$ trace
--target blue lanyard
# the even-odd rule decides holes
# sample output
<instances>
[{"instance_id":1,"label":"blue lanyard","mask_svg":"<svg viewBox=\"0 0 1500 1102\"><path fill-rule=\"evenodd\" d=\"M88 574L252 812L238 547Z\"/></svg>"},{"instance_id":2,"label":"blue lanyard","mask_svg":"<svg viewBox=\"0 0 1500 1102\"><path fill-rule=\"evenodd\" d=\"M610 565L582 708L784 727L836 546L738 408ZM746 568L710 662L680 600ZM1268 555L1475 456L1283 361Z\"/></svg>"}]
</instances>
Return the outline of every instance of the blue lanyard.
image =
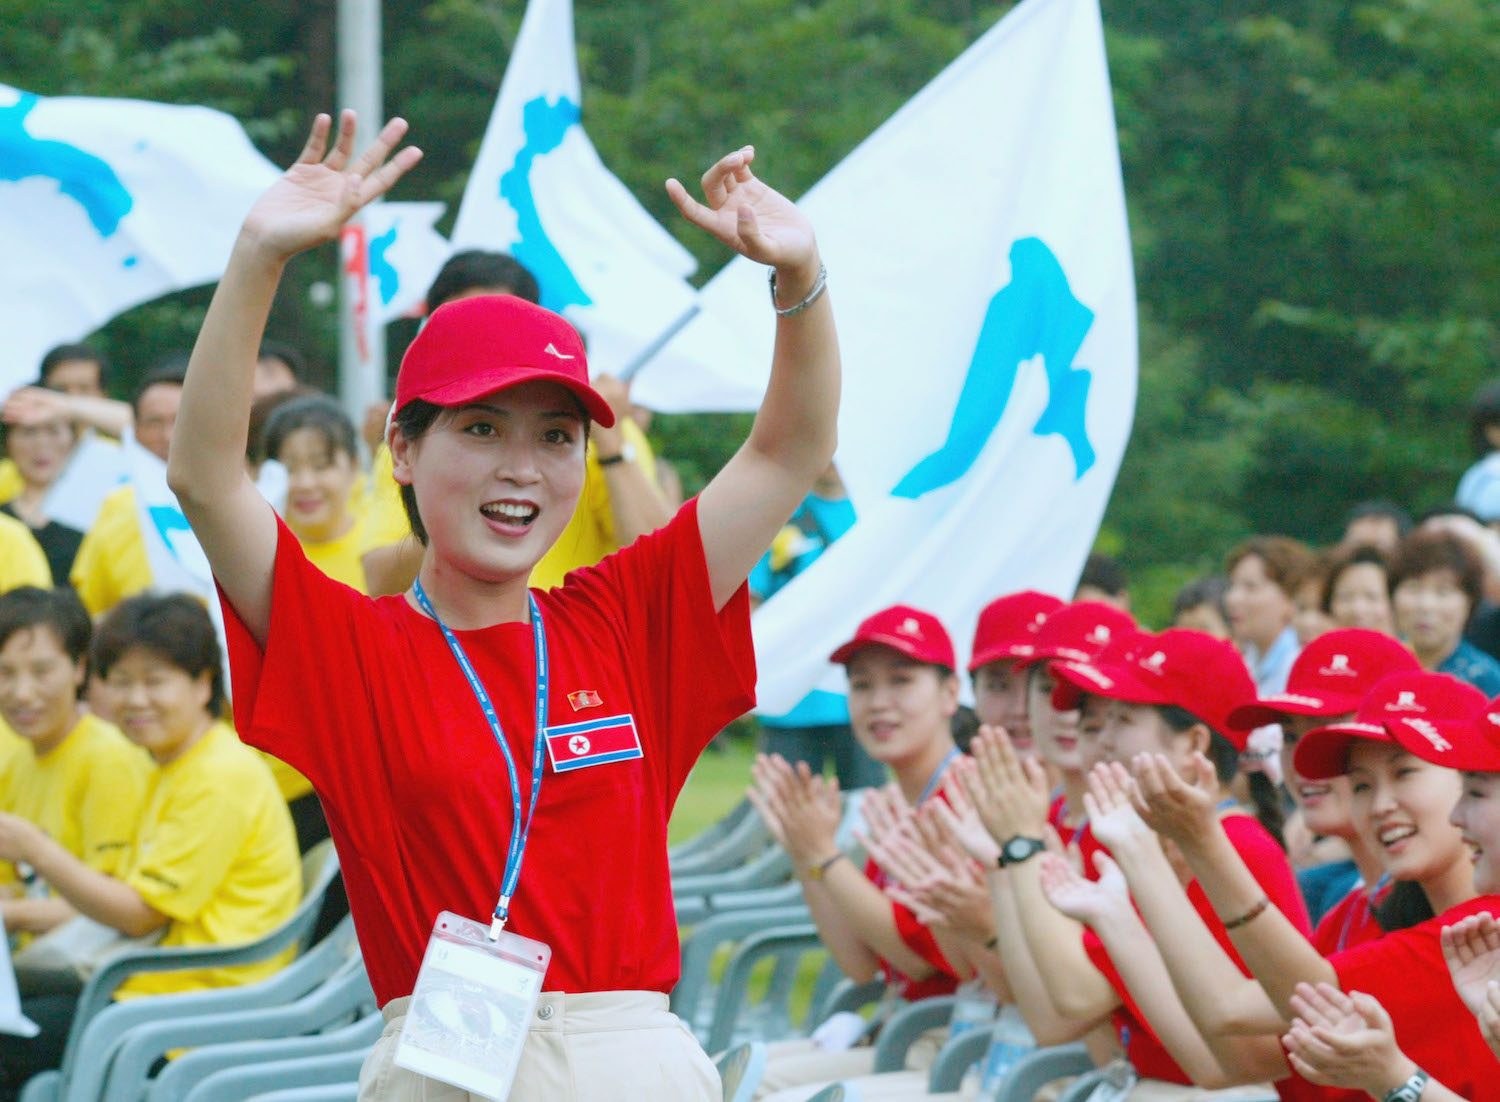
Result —
<instances>
[{"instance_id":1,"label":"blue lanyard","mask_svg":"<svg viewBox=\"0 0 1500 1102\"><path fill-rule=\"evenodd\" d=\"M955 747L950 751L937 768L925 786L915 805L919 807L929 799L936 789L947 769L954 759L960 755L960 751Z\"/></svg>"},{"instance_id":2,"label":"blue lanyard","mask_svg":"<svg viewBox=\"0 0 1500 1102\"><path fill-rule=\"evenodd\" d=\"M1373 886L1366 889L1362 886L1356 887L1354 891L1363 892L1363 913L1367 914L1372 910L1375 897L1390 880L1390 873L1384 873ZM1336 947L1336 951L1343 951L1347 946L1347 940L1351 932L1352 924L1357 914L1362 908L1352 906L1346 914Z\"/></svg>"},{"instance_id":3,"label":"blue lanyard","mask_svg":"<svg viewBox=\"0 0 1500 1102\"><path fill-rule=\"evenodd\" d=\"M503 755L508 773L513 804L513 816L510 842L498 901L494 911L489 933L490 940L496 940L508 919L510 903L517 887L532 819L538 799L543 775L548 693L548 655L544 624L534 595L527 593L535 653L536 684L534 745L530 804L523 823L521 793L516 765L490 698L456 636L437 615L419 579L414 582L413 591L421 609L436 622L467 680Z\"/></svg>"}]
</instances>

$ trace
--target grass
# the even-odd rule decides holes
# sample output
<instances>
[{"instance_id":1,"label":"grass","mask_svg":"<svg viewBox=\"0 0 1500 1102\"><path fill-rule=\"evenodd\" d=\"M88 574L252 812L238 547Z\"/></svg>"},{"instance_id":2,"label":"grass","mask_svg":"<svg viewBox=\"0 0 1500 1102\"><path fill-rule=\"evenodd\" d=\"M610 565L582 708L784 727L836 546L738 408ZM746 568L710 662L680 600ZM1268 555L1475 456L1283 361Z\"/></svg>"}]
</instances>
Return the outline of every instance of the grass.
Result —
<instances>
[{"instance_id":1,"label":"grass","mask_svg":"<svg viewBox=\"0 0 1500 1102\"><path fill-rule=\"evenodd\" d=\"M750 737L732 734L722 738L723 752L711 748L701 756L679 798L669 824L669 844L677 844L696 835L720 819L743 798L750 781L750 770L755 744Z\"/></svg>"}]
</instances>

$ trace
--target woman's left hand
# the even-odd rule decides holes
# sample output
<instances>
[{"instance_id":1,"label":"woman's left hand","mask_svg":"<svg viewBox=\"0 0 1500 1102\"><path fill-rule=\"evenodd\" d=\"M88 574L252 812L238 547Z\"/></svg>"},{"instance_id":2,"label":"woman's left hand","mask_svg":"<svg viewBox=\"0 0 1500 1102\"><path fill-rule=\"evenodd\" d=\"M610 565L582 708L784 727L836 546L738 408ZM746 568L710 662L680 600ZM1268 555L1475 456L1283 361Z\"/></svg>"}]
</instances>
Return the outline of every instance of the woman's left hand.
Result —
<instances>
[{"instance_id":1,"label":"woman's left hand","mask_svg":"<svg viewBox=\"0 0 1500 1102\"><path fill-rule=\"evenodd\" d=\"M1370 995L1356 992L1349 996L1332 985L1299 983L1290 1003L1297 1016L1284 1038L1290 1062L1298 1073L1315 1084L1363 1091L1378 1099L1406 1081L1418 1066L1398 1048L1391 1019L1382 1005Z\"/></svg>"},{"instance_id":2,"label":"woman's left hand","mask_svg":"<svg viewBox=\"0 0 1500 1102\"><path fill-rule=\"evenodd\" d=\"M678 179L668 179L666 186L669 196L686 218L750 260L787 272L788 285L780 296L787 306L797 301L811 286L819 265L816 242L811 224L792 202L757 178L750 168L756 154L752 146L746 146L723 157L704 174L701 180L706 205L692 198ZM806 285L790 286L792 277L805 278Z\"/></svg>"}]
</instances>

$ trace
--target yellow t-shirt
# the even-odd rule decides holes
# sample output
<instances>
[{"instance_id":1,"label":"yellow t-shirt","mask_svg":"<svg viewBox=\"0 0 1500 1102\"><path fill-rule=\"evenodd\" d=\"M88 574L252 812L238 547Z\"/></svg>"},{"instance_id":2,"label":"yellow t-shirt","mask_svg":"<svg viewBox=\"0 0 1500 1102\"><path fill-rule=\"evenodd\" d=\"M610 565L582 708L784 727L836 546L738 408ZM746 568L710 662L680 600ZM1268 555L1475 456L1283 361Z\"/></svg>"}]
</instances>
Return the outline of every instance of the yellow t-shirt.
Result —
<instances>
[{"instance_id":1,"label":"yellow t-shirt","mask_svg":"<svg viewBox=\"0 0 1500 1102\"><path fill-rule=\"evenodd\" d=\"M162 946L231 945L259 939L291 916L302 896L300 861L291 817L263 758L241 743L228 725L216 722L198 743L179 758L156 770L149 783L145 808L124 879L150 905L170 918ZM117 999L258 982L287 964L295 950L294 946L266 962L236 967L138 975L120 987Z\"/></svg>"},{"instance_id":2,"label":"yellow t-shirt","mask_svg":"<svg viewBox=\"0 0 1500 1102\"><path fill-rule=\"evenodd\" d=\"M546 590L561 585L568 571L594 564L619 548L615 536L605 471L599 466L592 441L587 449L584 485L573 516L559 538L535 566L528 584ZM393 474L393 465L388 449L382 446L375 457L370 480L370 495L366 532L361 554L412 537ZM636 450L636 461L654 484L656 478L654 454L646 437L634 421L627 418L621 424L623 439Z\"/></svg>"},{"instance_id":3,"label":"yellow t-shirt","mask_svg":"<svg viewBox=\"0 0 1500 1102\"><path fill-rule=\"evenodd\" d=\"M0 514L0 593L24 586L51 588L54 582L44 553L29 529L24 523L5 514Z\"/></svg>"},{"instance_id":4,"label":"yellow t-shirt","mask_svg":"<svg viewBox=\"0 0 1500 1102\"><path fill-rule=\"evenodd\" d=\"M149 754L129 741L116 727L92 714L85 714L55 748L40 758L25 739L0 778L0 807L37 825L91 868L112 876L123 876L143 807L148 779L154 768ZM6 862L5 871L13 873L14 866Z\"/></svg>"},{"instance_id":5,"label":"yellow t-shirt","mask_svg":"<svg viewBox=\"0 0 1500 1102\"><path fill-rule=\"evenodd\" d=\"M12 459L0 459L0 504L8 502L18 495L24 487L24 482L16 465Z\"/></svg>"},{"instance_id":6,"label":"yellow t-shirt","mask_svg":"<svg viewBox=\"0 0 1500 1102\"><path fill-rule=\"evenodd\" d=\"M104 499L94 524L84 536L70 574L70 580L90 614L97 617L127 598L149 589L152 583L152 575L145 542L140 529L135 493L129 485L113 492Z\"/></svg>"}]
</instances>

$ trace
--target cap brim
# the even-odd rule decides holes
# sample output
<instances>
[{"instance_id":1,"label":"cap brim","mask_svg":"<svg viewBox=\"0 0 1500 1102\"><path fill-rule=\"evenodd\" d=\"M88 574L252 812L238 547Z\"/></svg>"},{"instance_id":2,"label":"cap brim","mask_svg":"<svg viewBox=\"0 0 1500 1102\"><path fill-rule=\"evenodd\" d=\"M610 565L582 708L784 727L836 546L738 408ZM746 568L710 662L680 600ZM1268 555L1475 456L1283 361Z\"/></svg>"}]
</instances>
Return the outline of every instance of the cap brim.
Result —
<instances>
[{"instance_id":1,"label":"cap brim","mask_svg":"<svg viewBox=\"0 0 1500 1102\"><path fill-rule=\"evenodd\" d=\"M1382 725L1352 721L1315 729L1298 740L1294 753L1294 767L1298 775L1310 780L1326 779L1343 775L1347 772L1348 755L1351 744L1360 739L1377 742L1393 742L1390 732Z\"/></svg>"},{"instance_id":2,"label":"cap brim","mask_svg":"<svg viewBox=\"0 0 1500 1102\"><path fill-rule=\"evenodd\" d=\"M443 407L458 406L489 394L525 383L538 381L558 383L574 394L583 405L592 421L606 428L614 426L616 419L612 407L597 391L564 373L526 367L505 366L482 369L424 393L413 395L408 401L418 399Z\"/></svg>"},{"instance_id":3,"label":"cap brim","mask_svg":"<svg viewBox=\"0 0 1500 1102\"><path fill-rule=\"evenodd\" d=\"M985 666L997 661L1021 661L1031 656L1035 648L1030 644L1002 644L989 647L972 655L967 670L972 673Z\"/></svg>"},{"instance_id":4,"label":"cap brim","mask_svg":"<svg viewBox=\"0 0 1500 1102\"><path fill-rule=\"evenodd\" d=\"M1335 716L1355 713L1362 698L1355 696L1316 696L1290 693L1281 693L1261 698L1254 702L1238 706L1230 711L1228 719L1233 726L1247 730L1280 722L1287 715L1312 716Z\"/></svg>"},{"instance_id":5,"label":"cap brim","mask_svg":"<svg viewBox=\"0 0 1500 1102\"><path fill-rule=\"evenodd\" d=\"M1486 737L1473 723L1437 723L1416 719L1403 718L1388 721L1386 727L1395 741L1412 754L1434 764L1455 770L1471 772L1500 772L1500 741Z\"/></svg>"},{"instance_id":6,"label":"cap brim","mask_svg":"<svg viewBox=\"0 0 1500 1102\"><path fill-rule=\"evenodd\" d=\"M879 634L856 637L841 646L830 656L830 663L846 665L856 654L871 647L878 646L893 650L912 661L934 664L931 659L921 653L911 640L898 636Z\"/></svg>"}]
</instances>

